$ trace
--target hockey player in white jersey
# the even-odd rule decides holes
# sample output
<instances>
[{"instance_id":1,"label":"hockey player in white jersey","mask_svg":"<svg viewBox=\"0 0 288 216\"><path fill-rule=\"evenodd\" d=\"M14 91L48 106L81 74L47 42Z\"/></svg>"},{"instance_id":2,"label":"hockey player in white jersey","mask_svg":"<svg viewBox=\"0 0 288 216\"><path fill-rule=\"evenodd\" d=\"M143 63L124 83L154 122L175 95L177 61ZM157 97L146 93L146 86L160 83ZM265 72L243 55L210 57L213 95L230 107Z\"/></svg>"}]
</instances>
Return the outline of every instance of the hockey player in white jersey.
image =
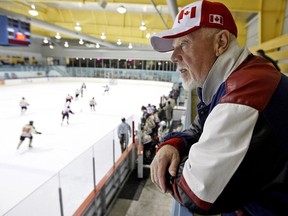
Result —
<instances>
[{"instance_id":1,"label":"hockey player in white jersey","mask_svg":"<svg viewBox=\"0 0 288 216\"><path fill-rule=\"evenodd\" d=\"M80 94L80 90L78 89L76 89L75 92L75 100L78 100L78 98Z\"/></svg>"},{"instance_id":2,"label":"hockey player in white jersey","mask_svg":"<svg viewBox=\"0 0 288 216\"><path fill-rule=\"evenodd\" d=\"M27 108L29 105L29 104L23 96L22 99L21 99L19 104L21 108L21 114L24 114L26 112Z\"/></svg>"},{"instance_id":3,"label":"hockey player in white jersey","mask_svg":"<svg viewBox=\"0 0 288 216\"><path fill-rule=\"evenodd\" d=\"M69 125L69 113L74 114L75 114L70 108L70 106L67 106L62 112L62 121L61 126L63 126L63 121L64 123L65 118L67 118L67 125Z\"/></svg>"},{"instance_id":4,"label":"hockey player in white jersey","mask_svg":"<svg viewBox=\"0 0 288 216\"><path fill-rule=\"evenodd\" d=\"M86 90L87 90L86 85L84 82L83 85L82 83L80 90L81 88L80 92L81 90L81 97L83 97L84 88Z\"/></svg>"},{"instance_id":5,"label":"hockey player in white jersey","mask_svg":"<svg viewBox=\"0 0 288 216\"><path fill-rule=\"evenodd\" d=\"M72 97L69 93L66 97L66 105L70 105L70 104L74 98L73 99L73 95Z\"/></svg>"},{"instance_id":6,"label":"hockey player in white jersey","mask_svg":"<svg viewBox=\"0 0 288 216\"><path fill-rule=\"evenodd\" d=\"M35 134L41 134L41 132L37 131L33 124L35 122L31 121L30 120L29 124L24 125L22 129L22 132L20 136L20 141L17 147L18 150L21 144L22 144L25 139L26 138L30 139L29 144L29 148L32 148L32 142L33 138L32 134L34 133Z\"/></svg>"},{"instance_id":7,"label":"hockey player in white jersey","mask_svg":"<svg viewBox=\"0 0 288 216\"><path fill-rule=\"evenodd\" d=\"M89 101L90 109L93 111L95 111L95 107L97 104L95 98L94 97Z\"/></svg>"}]
</instances>

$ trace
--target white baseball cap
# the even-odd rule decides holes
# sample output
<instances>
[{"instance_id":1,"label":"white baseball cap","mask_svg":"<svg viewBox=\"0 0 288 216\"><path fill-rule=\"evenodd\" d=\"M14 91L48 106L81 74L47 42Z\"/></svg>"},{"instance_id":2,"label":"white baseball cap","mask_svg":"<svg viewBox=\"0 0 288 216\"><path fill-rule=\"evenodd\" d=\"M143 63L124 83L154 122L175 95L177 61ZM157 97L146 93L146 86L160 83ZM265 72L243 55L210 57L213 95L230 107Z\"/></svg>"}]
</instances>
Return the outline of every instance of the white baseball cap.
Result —
<instances>
[{"instance_id":1,"label":"white baseball cap","mask_svg":"<svg viewBox=\"0 0 288 216\"><path fill-rule=\"evenodd\" d=\"M172 29L167 30L151 36L150 41L153 49L159 52L166 52L174 50L174 48L172 45L173 39L183 36L197 30L202 27L206 27L215 28L225 29L229 31L237 37L237 27L235 23L234 19L231 13L227 7L223 4L218 2L212 2L204 0L200 1L194 2L186 6L180 11L175 19Z\"/></svg>"}]
</instances>

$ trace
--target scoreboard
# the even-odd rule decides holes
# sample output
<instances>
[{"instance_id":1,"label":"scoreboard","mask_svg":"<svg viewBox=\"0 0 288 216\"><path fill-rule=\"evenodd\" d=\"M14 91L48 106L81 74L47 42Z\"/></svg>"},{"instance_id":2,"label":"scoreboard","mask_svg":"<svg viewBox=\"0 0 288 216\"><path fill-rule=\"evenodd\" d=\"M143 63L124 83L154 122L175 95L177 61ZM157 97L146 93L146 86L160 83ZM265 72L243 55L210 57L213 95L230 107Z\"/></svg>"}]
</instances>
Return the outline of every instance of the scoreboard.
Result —
<instances>
[{"instance_id":1,"label":"scoreboard","mask_svg":"<svg viewBox=\"0 0 288 216\"><path fill-rule=\"evenodd\" d=\"M30 23L19 20L14 18L1 15L0 16L0 45L5 46L27 46L30 44L31 40L30 27Z\"/></svg>"}]
</instances>

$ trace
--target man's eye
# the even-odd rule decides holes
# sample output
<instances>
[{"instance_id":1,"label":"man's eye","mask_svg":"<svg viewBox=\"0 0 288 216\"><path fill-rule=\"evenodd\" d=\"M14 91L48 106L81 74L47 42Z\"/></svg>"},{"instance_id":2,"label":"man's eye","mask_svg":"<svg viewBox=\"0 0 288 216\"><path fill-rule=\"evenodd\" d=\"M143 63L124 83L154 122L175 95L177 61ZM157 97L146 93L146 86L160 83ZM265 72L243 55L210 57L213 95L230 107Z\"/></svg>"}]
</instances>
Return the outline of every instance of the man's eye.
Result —
<instances>
[{"instance_id":1,"label":"man's eye","mask_svg":"<svg viewBox=\"0 0 288 216\"><path fill-rule=\"evenodd\" d=\"M187 42L184 42L180 43L180 46L181 48L187 46Z\"/></svg>"}]
</instances>

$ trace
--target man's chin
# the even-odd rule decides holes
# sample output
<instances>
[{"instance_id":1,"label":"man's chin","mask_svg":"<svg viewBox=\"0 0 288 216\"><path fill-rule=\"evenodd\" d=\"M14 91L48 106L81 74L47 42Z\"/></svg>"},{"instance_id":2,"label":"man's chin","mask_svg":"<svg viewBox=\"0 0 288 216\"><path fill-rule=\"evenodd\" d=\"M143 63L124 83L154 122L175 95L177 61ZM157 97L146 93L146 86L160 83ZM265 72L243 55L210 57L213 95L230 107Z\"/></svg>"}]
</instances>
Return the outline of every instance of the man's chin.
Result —
<instances>
[{"instance_id":1,"label":"man's chin","mask_svg":"<svg viewBox=\"0 0 288 216\"><path fill-rule=\"evenodd\" d=\"M193 82L185 83L184 81L182 84L183 88L187 91L190 91L197 88L197 85Z\"/></svg>"}]
</instances>

